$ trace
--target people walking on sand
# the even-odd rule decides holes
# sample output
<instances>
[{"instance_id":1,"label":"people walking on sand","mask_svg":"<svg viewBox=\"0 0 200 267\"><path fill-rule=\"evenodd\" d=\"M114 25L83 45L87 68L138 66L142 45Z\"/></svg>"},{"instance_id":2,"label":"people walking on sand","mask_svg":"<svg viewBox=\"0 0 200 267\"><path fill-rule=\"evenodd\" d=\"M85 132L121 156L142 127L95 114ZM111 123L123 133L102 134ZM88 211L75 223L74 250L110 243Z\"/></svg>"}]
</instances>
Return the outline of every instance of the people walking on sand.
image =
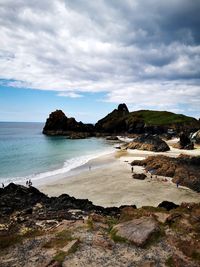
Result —
<instances>
[{"instance_id":1,"label":"people walking on sand","mask_svg":"<svg viewBox=\"0 0 200 267\"><path fill-rule=\"evenodd\" d=\"M89 164L89 171L91 171L91 166Z\"/></svg>"},{"instance_id":2,"label":"people walking on sand","mask_svg":"<svg viewBox=\"0 0 200 267\"><path fill-rule=\"evenodd\" d=\"M177 189L179 186L180 182L178 180L176 183Z\"/></svg>"},{"instance_id":3,"label":"people walking on sand","mask_svg":"<svg viewBox=\"0 0 200 267\"><path fill-rule=\"evenodd\" d=\"M29 185L29 181L27 179L26 184L27 188Z\"/></svg>"},{"instance_id":4,"label":"people walking on sand","mask_svg":"<svg viewBox=\"0 0 200 267\"><path fill-rule=\"evenodd\" d=\"M133 173L134 169L133 165L131 168L131 172Z\"/></svg>"},{"instance_id":5,"label":"people walking on sand","mask_svg":"<svg viewBox=\"0 0 200 267\"><path fill-rule=\"evenodd\" d=\"M3 190L5 187L3 182L2 185Z\"/></svg>"}]
</instances>

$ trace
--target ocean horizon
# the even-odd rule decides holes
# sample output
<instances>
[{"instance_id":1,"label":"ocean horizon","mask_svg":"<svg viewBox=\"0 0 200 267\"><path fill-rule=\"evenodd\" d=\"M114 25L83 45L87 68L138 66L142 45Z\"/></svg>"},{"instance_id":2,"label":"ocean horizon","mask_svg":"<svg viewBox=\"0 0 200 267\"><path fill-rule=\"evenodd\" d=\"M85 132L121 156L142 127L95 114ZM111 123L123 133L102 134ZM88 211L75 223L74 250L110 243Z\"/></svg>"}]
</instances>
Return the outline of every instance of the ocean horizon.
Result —
<instances>
[{"instance_id":1,"label":"ocean horizon","mask_svg":"<svg viewBox=\"0 0 200 267\"><path fill-rule=\"evenodd\" d=\"M102 138L93 138L74 140L68 139L64 136L53 137L42 134L44 123L38 122L0 122L0 182L6 184L13 182L21 183L25 184L27 179L32 179L32 181L43 179L49 179L53 176L62 177L66 175L69 171L86 163L90 160L99 156L113 152L113 147L111 143Z\"/></svg>"}]
</instances>

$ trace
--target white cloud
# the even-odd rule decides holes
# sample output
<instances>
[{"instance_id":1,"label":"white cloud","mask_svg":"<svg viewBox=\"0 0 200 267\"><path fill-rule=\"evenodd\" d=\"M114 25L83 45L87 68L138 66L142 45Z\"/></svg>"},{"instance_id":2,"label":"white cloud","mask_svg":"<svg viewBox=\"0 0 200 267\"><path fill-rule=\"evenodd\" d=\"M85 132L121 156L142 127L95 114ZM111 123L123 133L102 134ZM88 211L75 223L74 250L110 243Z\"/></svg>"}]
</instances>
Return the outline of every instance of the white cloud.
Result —
<instances>
[{"instance_id":1,"label":"white cloud","mask_svg":"<svg viewBox=\"0 0 200 267\"><path fill-rule=\"evenodd\" d=\"M84 97L80 94L78 94L74 92L60 92L62 93L58 93L58 96L64 97L77 98Z\"/></svg>"},{"instance_id":2,"label":"white cloud","mask_svg":"<svg viewBox=\"0 0 200 267\"><path fill-rule=\"evenodd\" d=\"M179 109L178 105L188 105L198 111L200 90L200 37L199 28L200 20L199 16L200 4L196 1L185 0L161 1L157 0L147 1L113 0L82 1L78 0L68 1L61 0L53 1L45 0L41 1L37 0L28 1L0 0L0 28L1 32L0 55L0 78L11 86L58 91L59 96L76 97L81 97L84 92L104 92L107 96L106 101L119 103L123 101L142 108L164 108Z\"/></svg>"}]
</instances>

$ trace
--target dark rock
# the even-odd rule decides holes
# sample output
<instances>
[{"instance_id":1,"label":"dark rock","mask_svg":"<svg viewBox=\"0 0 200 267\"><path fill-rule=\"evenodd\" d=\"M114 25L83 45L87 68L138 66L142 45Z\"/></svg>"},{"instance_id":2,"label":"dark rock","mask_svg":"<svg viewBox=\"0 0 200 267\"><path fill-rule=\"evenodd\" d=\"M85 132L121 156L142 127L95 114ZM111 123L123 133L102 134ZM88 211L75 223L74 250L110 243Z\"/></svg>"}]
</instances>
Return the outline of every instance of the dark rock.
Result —
<instances>
[{"instance_id":1,"label":"dark rock","mask_svg":"<svg viewBox=\"0 0 200 267\"><path fill-rule=\"evenodd\" d=\"M70 135L65 138L69 139L84 139L92 136L92 134L87 132L73 132L68 134Z\"/></svg>"},{"instance_id":2,"label":"dark rock","mask_svg":"<svg viewBox=\"0 0 200 267\"><path fill-rule=\"evenodd\" d=\"M118 137L116 136L109 136L105 138L107 139L105 140L115 141L119 141Z\"/></svg>"},{"instance_id":3,"label":"dark rock","mask_svg":"<svg viewBox=\"0 0 200 267\"><path fill-rule=\"evenodd\" d=\"M146 179L147 176L146 175L142 173L138 174L139 173L135 173L131 176L135 179L143 180Z\"/></svg>"},{"instance_id":4,"label":"dark rock","mask_svg":"<svg viewBox=\"0 0 200 267\"><path fill-rule=\"evenodd\" d=\"M181 155L177 158L175 158L159 155L161 156L151 156L144 160L140 161L135 161L131 163L132 166L136 165L143 166L145 167L146 171L150 171L157 175L165 176L174 178L171 180L175 183L178 183L177 182L181 185L188 187L195 191L200 192L200 157L194 157L185 155Z\"/></svg>"},{"instance_id":5,"label":"dark rock","mask_svg":"<svg viewBox=\"0 0 200 267\"><path fill-rule=\"evenodd\" d=\"M50 114L43 129L43 133L49 135L64 135L68 136L72 134L74 132L78 132L83 133L81 132L88 133L92 134L94 130L94 126L91 124L83 124L82 122L78 122L73 118L69 118L60 110L56 110Z\"/></svg>"},{"instance_id":6,"label":"dark rock","mask_svg":"<svg viewBox=\"0 0 200 267\"><path fill-rule=\"evenodd\" d=\"M147 150L149 151L162 152L170 150L170 149L166 142L162 140L159 136L156 136L144 134L134 139L134 141L129 144L128 144L127 148L132 149Z\"/></svg>"},{"instance_id":7,"label":"dark rock","mask_svg":"<svg viewBox=\"0 0 200 267\"><path fill-rule=\"evenodd\" d=\"M193 142L194 141L196 144L200 144L200 130L199 130L193 134L192 134L191 138Z\"/></svg>"},{"instance_id":8,"label":"dark rock","mask_svg":"<svg viewBox=\"0 0 200 267\"><path fill-rule=\"evenodd\" d=\"M114 110L105 117L97 122L95 125L95 128L96 132L116 133L119 133L126 132L127 128L125 118L129 113L127 106L124 104L120 104L117 109Z\"/></svg>"},{"instance_id":9,"label":"dark rock","mask_svg":"<svg viewBox=\"0 0 200 267\"><path fill-rule=\"evenodd\" d=\"M169 132L174 134L182 131L193 132L200 128L200 123L196 119L179 114L175 114L170 112L155 111L147 110L142 110L133 112L129 112L126 104L120 104L117 109L115 109L110 113L95 124L95 126L91 124L83 124L82 122L78 122L73 118L67 118L64 113L60 110L55 111L50 114L47 120L44 128L42 133L49 135L58 135L71 136L72 132L88 133L89 136L104 136L112 134L141 134L145 133L152 134L165 134Z\"/></svg>"},{"instance_id":10,"label":"dark rock","mask_svg":"<svg viewBox=\"0 0 200 267\"><path fill-rule=\"evenodd\" d=\"M5 189L1 191L0 196L0 215L8 215L16 211L26 211L27 214L31 214L33 212L36 217L43 220L46 219L75 219L70 212L67 211L71 209L84 211L82 213L94 212L98 214L107 215L115 215L120 214L120 210L126 206L116 207L110 207L106 208L99 206L94 205L92 202L86 199L77 199L66 194L63 194L58 197L49 197L42 193L34 187L29 188L11 183ZM134 205L130 207L135 207Z\"/></svg>"},{"instance_id":11,"label":"dark rock","mask_svg":"<svg viewBox=\"0 0 200 267\"><path fill-rule=\"evenodd\" d=\"M171 209L175 209L180 206L175 204L175 203L167 201L164 201L162 202L158 205L158 207L166 209L168 211L173 210Z\"/></svg>"},{"instance_id":12,"label":"dark rock","mask_svg":"<svg viewBox=\"0 0 200 267\"><path fill-rule=\"evenodd\" d=\"M29 209L37 203L40 202L44 202L47 200L47 196L40 192L40 191L33 187L28 188L21 185L17 185L13 183L10 183L9 185L5 187L3 191L0 194L0 213L7 214L9 214L16 210Z\"/></svg>"},{"instance_id":13,"label":"dark rock","mask_svg":"<svg viewBox=\"0 0 200 267\"><path fill-rule=\"evenodd\" d=\"M176 148L181 149L185 149L190 150L194 149L194 146L193 141L192 143L188 135L182 132L180 135L180 139L178 143L173 146Z\"/></svg>"}]
</instances>

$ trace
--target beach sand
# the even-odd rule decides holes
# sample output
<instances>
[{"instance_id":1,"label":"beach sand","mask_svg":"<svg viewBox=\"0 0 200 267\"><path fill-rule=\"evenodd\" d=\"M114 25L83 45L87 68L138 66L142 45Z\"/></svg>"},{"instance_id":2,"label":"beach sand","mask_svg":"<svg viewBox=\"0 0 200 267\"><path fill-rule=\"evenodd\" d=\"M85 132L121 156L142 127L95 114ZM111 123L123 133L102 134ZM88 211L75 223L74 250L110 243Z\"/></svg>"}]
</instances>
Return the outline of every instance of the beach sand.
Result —
<instances>
[{"instance_id":1,"label":"beach sand","mask_svg":"<svg viewBox=\"0 0 200 267\"><path fill-rule=\"evenodd\" d=\"M195 155L200 155L200 150L186 151L175 149L172 148L170 152L160 153L134 150L128 151L117 151L111 154L91 160L76 172L72 175L62 179L52 181L47 184L39 186L39 189L50 196L58 196L64 193L68 194L77 198L82 198L91 200L94 204L106 207L110 206L131 205L136 205L137 207L146 206L156 206L164 200L171 201L177 204L184 202L200 202L200 194L189 189L181 186L178 189L175 184L171 182L169 177L167 182L162 181L164 177L159 177L148 178L142 181L134 179L132 177L130 162L136 159L140 160L150 155L156 155L163 154L169 156L177 156L181 153L185 153ZM134 172L139 173L145 172L143 168L134 166Z\"/></svg>"}]
</instances>

